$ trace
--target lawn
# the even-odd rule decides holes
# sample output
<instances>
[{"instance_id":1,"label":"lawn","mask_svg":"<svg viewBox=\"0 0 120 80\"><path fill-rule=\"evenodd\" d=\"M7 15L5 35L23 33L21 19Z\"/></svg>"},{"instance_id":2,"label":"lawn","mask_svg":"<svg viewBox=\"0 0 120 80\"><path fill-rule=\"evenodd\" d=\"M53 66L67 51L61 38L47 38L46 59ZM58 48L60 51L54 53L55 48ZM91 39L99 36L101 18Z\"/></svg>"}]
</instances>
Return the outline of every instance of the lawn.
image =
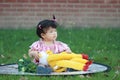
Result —
<instances>
[{"instance_id":1,"label":"lawn","mask_svg":"<svg viewBox=\"0 0 120 80\"><path fill-rule=\"evenodd\" d=\"M78 53L85 53L89 55L91 57L89 58L95 61L93 62L97 62L105 64L111 66L111 70L109 72L105 72L99 73L93 74L92 73L90 78L87 77L83 78L79 76L81 75L69 76L30 76L26 76L8 75L0 75L0 80L49 80L72 80L112 80L120 80L120 28L76 28L70 27L72 28L58 28L58 40L62 41L68 44L73 52ZM35 33L35 29L0 29L0 64L16 63L18 59L22 58L23 54L27 54L29 47L33 42L39 39L36 35Z\"/></svg>"}]
</instances>

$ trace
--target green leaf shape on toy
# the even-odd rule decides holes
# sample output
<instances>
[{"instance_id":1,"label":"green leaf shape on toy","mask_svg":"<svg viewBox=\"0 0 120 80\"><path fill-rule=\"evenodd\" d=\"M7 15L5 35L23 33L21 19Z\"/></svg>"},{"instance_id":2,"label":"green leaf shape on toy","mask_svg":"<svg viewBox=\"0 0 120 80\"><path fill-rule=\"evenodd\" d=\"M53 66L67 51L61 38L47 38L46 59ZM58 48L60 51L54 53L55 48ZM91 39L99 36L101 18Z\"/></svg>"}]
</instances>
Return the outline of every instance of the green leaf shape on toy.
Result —
<instances>
[{"instance_id":1,"label":"green leaf shape on toy","mask_svg":"<svg viewBox=\"0 0 120 80\"><path fill-rule=\"evenodd\" d=\"M21 59L19 59L18 62L18 71L26 72L35 73L36 73L36 71L37 65L30 60L23 58Z\"/></svg>"}]
</instances>

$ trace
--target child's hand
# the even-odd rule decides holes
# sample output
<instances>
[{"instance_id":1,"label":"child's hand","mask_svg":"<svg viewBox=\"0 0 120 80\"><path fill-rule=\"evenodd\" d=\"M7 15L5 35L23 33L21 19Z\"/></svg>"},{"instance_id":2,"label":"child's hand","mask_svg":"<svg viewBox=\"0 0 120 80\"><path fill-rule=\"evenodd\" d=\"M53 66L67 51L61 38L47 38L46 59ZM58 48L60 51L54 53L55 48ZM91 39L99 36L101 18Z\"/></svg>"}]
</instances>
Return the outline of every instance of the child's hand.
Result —
<instances>
[{"instance_id":1,"label":"child's hand","mask_svg":"<svg viewBox=\"0 0 120 80\"><path fill-rule=\"evenodd\" d=\"M39 60L39 55L38 51L29 50L29 56L35 58L33 59Z\"/></svg>"},{"instance_id":2,"label":"child's hand","mask_svg":"<svg viewBox=\"0 0 120 80\"><path fill-rule=\"evenodd\" d=\"M33 55L33 56L35 60L39 60L39 53L37 52L36 51Z\"/></svg>"}]
</instances>

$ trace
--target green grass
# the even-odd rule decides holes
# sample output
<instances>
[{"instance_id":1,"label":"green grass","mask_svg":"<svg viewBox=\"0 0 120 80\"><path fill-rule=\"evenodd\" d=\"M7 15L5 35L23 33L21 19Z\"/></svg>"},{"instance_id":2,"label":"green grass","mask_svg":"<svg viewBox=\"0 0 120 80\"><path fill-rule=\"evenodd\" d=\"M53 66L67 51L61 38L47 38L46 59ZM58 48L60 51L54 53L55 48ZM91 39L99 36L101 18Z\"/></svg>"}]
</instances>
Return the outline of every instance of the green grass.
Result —
<instances>
[{"instance_id":1,"label":"green grass","mask_svg":"<svg viewBox=\"0 0 120 80\"><path fill-rule=\"evenodd\" d=\"M59 28L58 31L58 40L62 41L68 44L74 53L85 53L89 55L91 59L92 59L96 62L102 63L107 65L111 66L111 71L106 73L102 72L102 73L91 74L91 78L82 78L78 75L74 76L51 76L47 77L43 76L42 77L38 76L24 76L6 75L0 75L0 80L21 80L19 79L26 80L49 80L47 79L52 80L74 80L72 79L79 80L120 80L120 75L116 73L118 71L120 74L120 28L69 28L71 29L63 28ZM39 39L36 35L35 33L35 29L0 29L0 64L16 63L18 59L22 58L23 54L27 54L29 47L33 42ZM115 78L113 77L116 76Z\"/></svg>"}]
</instances>

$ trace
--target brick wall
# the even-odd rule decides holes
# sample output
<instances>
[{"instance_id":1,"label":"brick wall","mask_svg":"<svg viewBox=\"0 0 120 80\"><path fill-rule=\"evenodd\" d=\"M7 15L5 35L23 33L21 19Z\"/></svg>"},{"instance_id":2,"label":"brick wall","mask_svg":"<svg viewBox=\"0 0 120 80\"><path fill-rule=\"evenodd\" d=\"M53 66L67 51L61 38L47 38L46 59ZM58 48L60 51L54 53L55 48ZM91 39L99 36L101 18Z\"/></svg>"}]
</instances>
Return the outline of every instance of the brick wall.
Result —
<instances>
[{"instance_id":1,"label":"brick wall","mask_svg":"<svg viewBox=\"0 0 120 80\"><path fill-rule=\"evenodd\" d=\"M70 24L80 26L98 26L107 27L105 26L119 27L120 25L120 0L0 0L0 27L31 27L36 26L36 25L40 20L47 19L51 19L51 18L54 13L56 17L58 22L61 24L66 24L64 25Z\"/></svg>"}]
</instances>

